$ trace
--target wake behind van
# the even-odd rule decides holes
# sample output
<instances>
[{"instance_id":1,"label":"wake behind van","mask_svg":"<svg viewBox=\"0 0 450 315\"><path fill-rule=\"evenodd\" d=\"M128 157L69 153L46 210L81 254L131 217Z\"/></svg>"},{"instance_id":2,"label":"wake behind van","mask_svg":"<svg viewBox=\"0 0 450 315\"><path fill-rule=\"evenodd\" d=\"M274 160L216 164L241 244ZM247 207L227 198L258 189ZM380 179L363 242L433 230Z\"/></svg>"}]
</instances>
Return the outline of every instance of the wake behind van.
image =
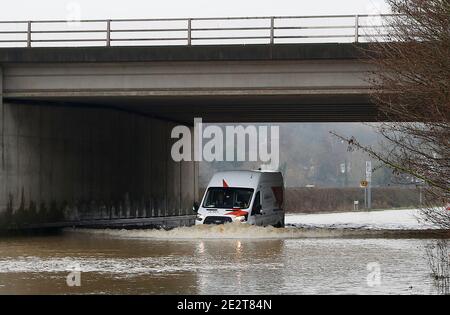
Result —
<instances>
[{"instance_id":1,"label":"wake behind van","mask_svg":"<svg viewBox=\"0 0 450 315\"><path fill-rule=\"evenodd\" d=\"M271 225L277 227L284 227L285 213L283 208L284 194L284 186L282 174L280 172L260 171L230 171L216 173L211 179L200 204L196 206L197 210L197 215L196 224L221 224L235 222L239 222L262 226L266 226Z\"/></svg>"}]
</instances>

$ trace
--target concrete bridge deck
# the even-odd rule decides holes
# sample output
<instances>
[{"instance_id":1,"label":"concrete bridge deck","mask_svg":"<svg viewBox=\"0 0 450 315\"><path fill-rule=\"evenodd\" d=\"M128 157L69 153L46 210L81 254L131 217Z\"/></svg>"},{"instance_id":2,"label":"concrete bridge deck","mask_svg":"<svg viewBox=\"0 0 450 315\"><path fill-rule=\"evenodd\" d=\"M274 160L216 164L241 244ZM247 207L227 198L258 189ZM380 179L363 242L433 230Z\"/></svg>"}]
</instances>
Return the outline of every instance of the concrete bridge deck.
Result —
<instances>
[{"instance_id":1,"label":"concrete bridge deck","mask_svg":"<svg viewBox=\"0 0 450 315\"><path fill-rule=\"evenodd\" d=\"M370 87L367 81L369 68L360 49L366 44L327 43L323 44L226 45L214 46L132 47L24 48L0 48L0 66L3 70L3 99L7 102L115 108L187 124L192 123L194 117L201 117L208 122L333 122L375 121L377 117L376 109L369 99Z\"/></svg>"}]
</instances>

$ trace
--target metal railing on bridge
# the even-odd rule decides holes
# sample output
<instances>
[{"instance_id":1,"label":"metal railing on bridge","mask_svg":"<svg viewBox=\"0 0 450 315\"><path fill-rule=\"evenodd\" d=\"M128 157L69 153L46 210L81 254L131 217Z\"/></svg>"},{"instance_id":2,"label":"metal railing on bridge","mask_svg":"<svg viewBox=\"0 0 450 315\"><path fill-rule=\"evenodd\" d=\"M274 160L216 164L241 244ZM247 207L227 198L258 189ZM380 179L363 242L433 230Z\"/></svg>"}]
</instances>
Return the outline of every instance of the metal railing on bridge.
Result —
<instances>
[{"instance_id":1,"label":"metal railing on bridge","mask_svg":"<svg viewBox=\"0 0 450 315\"><path fill-rule=\"evenodd\" d=\"M224 44L267 44L290 43L351 42L366 42L375 39L388 39L389 28L384 22L394 15L389 14L381 15L365 15L294 16L256 17L187 18L147 19L82 20L78 21L56 20L24 21L0 21L0 47L38 47L61 46L123 46L152 45L201 45Z\"/></svg>"}]
</instances>

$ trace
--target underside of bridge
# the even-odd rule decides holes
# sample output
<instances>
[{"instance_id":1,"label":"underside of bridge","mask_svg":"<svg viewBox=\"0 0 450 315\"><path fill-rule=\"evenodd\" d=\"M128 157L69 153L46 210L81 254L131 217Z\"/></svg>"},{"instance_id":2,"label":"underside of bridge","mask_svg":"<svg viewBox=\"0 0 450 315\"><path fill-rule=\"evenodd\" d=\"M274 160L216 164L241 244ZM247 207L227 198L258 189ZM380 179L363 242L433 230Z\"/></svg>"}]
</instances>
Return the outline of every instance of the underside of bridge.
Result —
<instances>
[{"instance_id":1,"label":"underside of bridge","mask_svg":"<svg viewBox=\"0 0 450 315\"><path fill-rule=\"evenodd\" d=\"M360 47L353 44L285 44L281 45L248 45L172 47L141 47L0 49L0 64L3 63L4 81L4 97L5 101L33 104L114 108L192 125L194 116L209 122L343 122L376 121L378 112L368 97L370 88L367 78L370 68L361 57Z\"/></svg>"},{"instance_id":2,"label":"underside of bridge","mask_svg":"<svg viewBox=\"0 0 450 315\"><path fill-rule=\"evenodd\" d=\"M235 96L226 95L140 96L132 97L126 96L104 97L55 97L48 99L30 97L22 98L6 99L11 103L63 106L83 108L106 108L115 109L137 113L152 117L168 120L184 124L191 125L195 117L200 117L206 122L216 123L233 122L241 123L286 122L364 122L376 121L377 113L375 106L370 102L367 95L356 94L352 95L327 94L315 95L278 95L274 93L269 95L257 95Z\"/></svg>"},{"instance_id":3,"label":"underside of bridge","mask_svg":"<svg viewBox=\"0 0 450 315\"><path fill-rule=\"evenodd\" d=\"M309 44L305 45L265 45L231 46L69 48L28 48L0 49L0 115L1 129L0 212L10 224L44 222L60 220L140 218L191 214L192 203L198 199L198 162L174 162L170 156L172 128L177 124L192 125L195 116L206 122L345 122L376 121L377 112L368 95L370 88L366 80L369 67L360 57L360 48L350 44Z\"/></svg>"}]
</instances>

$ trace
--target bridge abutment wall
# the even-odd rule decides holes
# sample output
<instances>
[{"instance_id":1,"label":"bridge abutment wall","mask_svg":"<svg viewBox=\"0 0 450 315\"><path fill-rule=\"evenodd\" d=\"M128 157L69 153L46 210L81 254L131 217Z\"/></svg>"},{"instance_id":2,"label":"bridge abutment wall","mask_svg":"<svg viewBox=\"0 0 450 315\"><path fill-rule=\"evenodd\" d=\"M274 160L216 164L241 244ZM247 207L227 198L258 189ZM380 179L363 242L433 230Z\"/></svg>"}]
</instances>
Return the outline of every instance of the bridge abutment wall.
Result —
<instances>
[{"instance_id":1,"label":"bridge abutment wall","mask_svg":"<svg viewBox=\"0 0 450 315\"><path fill-rule=\"evenodd\" d=\"M83 220L160 217L191 214L191 209L198 190L196 176L198 164L194 162L174 162L170 156L171 144L171 131L176 123L116 109L68 106L33 105L0 101L1 136L0 203L0 212L9 224L23 224L69 220Z\"/></svg>"}]
</instances>

